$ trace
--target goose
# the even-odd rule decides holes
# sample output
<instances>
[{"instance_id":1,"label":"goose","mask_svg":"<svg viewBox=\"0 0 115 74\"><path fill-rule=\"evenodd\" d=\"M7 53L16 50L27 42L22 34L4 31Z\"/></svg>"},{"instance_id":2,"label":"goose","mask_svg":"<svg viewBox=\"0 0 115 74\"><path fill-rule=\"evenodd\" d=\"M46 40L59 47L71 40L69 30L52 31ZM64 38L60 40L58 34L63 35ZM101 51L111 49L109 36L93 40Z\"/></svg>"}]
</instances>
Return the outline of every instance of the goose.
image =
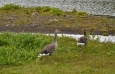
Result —
<instances>
[{"instance_id":1,"label":"goose","mask_svg":"<svg viewBox=\"0 0 115 74\"><path fill-rule=\"evenodd\" d=\"M48 56L46 55L52 56L55 51L56 50L58 46L57 41L57 33L62 32L58 29L56 29L54 35L54 41L50 44L49 44L46 46L44 48L38 56L39 57L44 56Z\"/></svg>"},{"instance_id":2,"label":"goose","mask_svg":"<svg viewBox=\"0 0 115 74\"><path fill-rule=\"evenodd\" d=\"M86 46L88 42L88 38L86 34L86 30L84 28L84 36L83 36L78 39L77 46Z\"/></svg>"}]
</instances>

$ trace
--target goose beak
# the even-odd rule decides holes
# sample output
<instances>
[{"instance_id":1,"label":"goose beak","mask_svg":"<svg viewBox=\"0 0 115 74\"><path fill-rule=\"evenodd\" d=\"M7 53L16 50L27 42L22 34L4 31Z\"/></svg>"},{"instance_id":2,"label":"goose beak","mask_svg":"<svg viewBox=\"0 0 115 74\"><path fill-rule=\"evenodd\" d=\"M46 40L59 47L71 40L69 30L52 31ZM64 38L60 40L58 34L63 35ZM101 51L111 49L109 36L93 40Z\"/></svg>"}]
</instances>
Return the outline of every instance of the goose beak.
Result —
<instances>
[{"instance_id":1,"label":"goose beak","mask_svg":"<svg viewBox=\"0 0 115 74\"><path fill-rule=\"evenodd\" d=\"M61 32L61 30L58 30L58 32Z\"/></svg>"},{"instance_id":2,"label":"goose beak","mask_svg":"<svg viewBox=\"0 0 115 74\"><path fill-rule=\"evenodd\" d=\"M54 31L58 33L59 32L61 32L61 30L57 29Z\"/></svg>"}]
</instances>

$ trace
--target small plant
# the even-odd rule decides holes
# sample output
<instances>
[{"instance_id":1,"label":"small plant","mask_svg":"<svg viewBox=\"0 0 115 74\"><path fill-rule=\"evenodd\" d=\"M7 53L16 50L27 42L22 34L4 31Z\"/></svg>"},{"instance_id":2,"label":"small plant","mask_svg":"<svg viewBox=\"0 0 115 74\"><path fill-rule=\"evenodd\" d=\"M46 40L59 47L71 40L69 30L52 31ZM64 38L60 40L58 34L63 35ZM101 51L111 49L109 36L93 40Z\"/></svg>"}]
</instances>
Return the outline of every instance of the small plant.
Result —
<instances>
[{"instance_id":1,"label":"small plant","mask_svg":"<svg viewBox=\"0 0 115 74\"><path fill-rule=\"evenodd\" d=\"M42 9L42 7L38 6L39 7L34 7L36 11L36 12L40 12Z\"/></svg>"},{"instance_id":2,"label":"small plant","mask_svg":"<svg viewBox=\"0 0 115 74\"><path fill-rule=\"evenodd\" d=\"M78 10L74 9L73 8L72 13L77 13L77 11Z\"/></svg>"},{"instance_id":3,"label":"small plant","mask_svg":"<svg viewBox=\"0 0 115 74\"><path fill-rule=\"evenodd\" d=\"M49 12L51 9L52 8L48 6L44 6L43 8L42 6L42 11L45 12Z\"/></svg>"},{"instance_id":4,"label":"small plant","mask_svg":"<svg viewBox=\"0 0 115 74\"><path fill-rule=\"evenodd\" d=\"M58 8L52 8L50 12L54 14L55 15L59 15L63 14L63 11Z\"/></svg>"},{"instance_id":5,"label":"small plant","mask_svg":"<svg viewBox=\"0 0 115 74\"><path fill-rule=\"evenodd\" d=\"M19 5L11 4L7 4L5 5L0 9L7 10L18 9L23 8Z\"/></svg>"},{"instance_id":6,"label":"small plant","mask_svg":"<svg viewBox=\"0 0 115 74\"><path fill-rule=\"evenodd\" d=\"M78 15L85 16L89 15L85 12L80 11L79 13L78 11Z\"/></svg>"}]
</instances>

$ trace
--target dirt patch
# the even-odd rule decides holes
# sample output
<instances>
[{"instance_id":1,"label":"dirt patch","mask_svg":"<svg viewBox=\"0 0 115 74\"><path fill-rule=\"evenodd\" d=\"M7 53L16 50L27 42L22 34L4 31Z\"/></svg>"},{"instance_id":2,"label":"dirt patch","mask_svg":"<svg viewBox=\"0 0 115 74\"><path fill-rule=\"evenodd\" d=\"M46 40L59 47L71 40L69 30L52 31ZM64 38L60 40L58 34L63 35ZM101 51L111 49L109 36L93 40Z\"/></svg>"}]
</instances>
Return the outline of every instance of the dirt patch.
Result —
<instances>
[{"instance_id":1,"label":"dirt patch","mask_svg":"<svg viewBox=\"0 0 115 74\"><path fill-rule=\"evenodd\" d=\"M17 27L9 26L0 26L0 32L7 31L15 32L19 33L17 32L23 32L21 31L26 32L40 33L54 33L54 30L57 28L52 27L48 27L44 26L46 27L42 26L30 26L26 25L24 26ZM64 27L59 27L56 29L59 29L63 32L61 33L72 34L77 34L82 33L80 31L73 29L68 29Z\"/></svg>"},{"instance_id":2,"label":"dirt patch","mask_svg":"<svg viewBox=\"0 0 115 74\"><path fill-rule=\"evenodd\" d=\"M34 33L46 33L44 34L50 33L54 33L54 31L56 28L52 27L44 26L34 26L26 25L18 27L8 26L2 25L4 26L0 26L0 32L8 31L13 32L19 33L20 32L26 32L31 33L29 32ZM62 34L83 34L82 29L69 28L61 27L57 27L58 30L59 29L60 29ZM95 34L100 35L104 32L96 31L90 31L89 30L90 34ZM114 33L112 32L109 33L112 35L114 35Z\"/></svg>"}]
</instances>

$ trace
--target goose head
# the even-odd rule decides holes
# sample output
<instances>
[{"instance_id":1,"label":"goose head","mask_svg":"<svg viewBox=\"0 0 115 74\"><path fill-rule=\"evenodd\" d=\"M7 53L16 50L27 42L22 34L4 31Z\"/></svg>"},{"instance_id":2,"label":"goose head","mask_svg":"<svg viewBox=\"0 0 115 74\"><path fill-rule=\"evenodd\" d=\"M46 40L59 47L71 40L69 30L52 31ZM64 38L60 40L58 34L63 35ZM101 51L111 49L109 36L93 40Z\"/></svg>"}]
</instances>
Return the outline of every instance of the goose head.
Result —
<instances>
[{"instance_id":1,"label":"goose head","mask_svg":"<svg viewBox=\"0 0 115 74\"><path fill-rule=\"evenodd\" d=\"M56 28L55 33L58 33L62 31L58 29L57 29Z\"/></svg>"}]
</instances>

